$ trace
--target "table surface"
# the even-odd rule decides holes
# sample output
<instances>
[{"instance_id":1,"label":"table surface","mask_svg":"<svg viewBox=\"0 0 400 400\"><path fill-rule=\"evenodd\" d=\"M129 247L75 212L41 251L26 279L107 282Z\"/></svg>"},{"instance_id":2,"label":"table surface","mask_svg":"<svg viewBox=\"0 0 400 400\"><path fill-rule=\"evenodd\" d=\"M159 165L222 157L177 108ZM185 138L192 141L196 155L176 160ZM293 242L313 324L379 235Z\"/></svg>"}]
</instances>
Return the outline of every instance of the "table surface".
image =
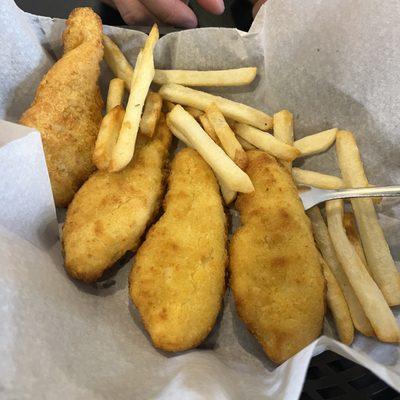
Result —
<instances>
[{"instance_id":1,"label":"table surface","mask_svg":"<svg viewBox=\"0 0 400 400\"><path fill-rule=\"evenodd\" d=\"M308 371L301 398L303 400L318 400L331 399L342 400L346 399L353 400L363 399L380 400L400 400L400 395L373 374L364 368L330 351L327 351L312 359ZM104 24L122 26L124 23L118 12L96 0L16 0L16 4L25 11L35 14L53 17L66 18L74 7L90 6L101 16ZM251 8L248 0L225 0L226 10L222 16L213 16L206 13L191 0L191 6L198 16L200 27L209 26L236 27L242 30L248 30L251 23Z\"/></svg>"}]
</instances>

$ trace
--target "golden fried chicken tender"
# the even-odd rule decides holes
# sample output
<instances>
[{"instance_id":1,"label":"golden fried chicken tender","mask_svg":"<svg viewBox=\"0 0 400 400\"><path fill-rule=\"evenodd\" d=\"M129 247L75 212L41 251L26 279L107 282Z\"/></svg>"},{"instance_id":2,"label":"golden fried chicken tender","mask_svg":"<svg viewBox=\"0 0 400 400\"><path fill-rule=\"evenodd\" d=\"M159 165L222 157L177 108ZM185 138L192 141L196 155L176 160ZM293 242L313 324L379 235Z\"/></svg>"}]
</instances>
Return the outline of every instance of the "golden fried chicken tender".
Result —
<instances>
[{"instance_id":1,"label":"golden fried chicken tender","mask_svg":"<svg viewBox=\"0 0 400 400\"><path fill-rule=\"evenodd\" d=\"M126 168L120 172L112 173L105 171L97 171L89 178L76 194L68 209L63 230L63 243L65 255L65 266L67 271L72 277L88 282L92 282L100 278L106 269L110 267L128 251L136 249L146 228L158 212L165 186L166 165L168 150L171 140L171 134L162 115L160 119L155 138L150 142L142 137L138 140L134 158ZM149 142L141 145L140 140Z\"/></svg>"},{"instance_id":2,"label":"golden fried chicken tender","mask_svg":"<svg viewBox=\"0 0 400 400\"><path fill-rule=\"evenodd\" d=\"M261 151L254 150L248 152L249 162L246 172L254 184L255 192L250 194L239 194L236 206L240 214L242 225L233 236L230 247L230 285L233 291L238 314L261 344L267 354L274 362L281 363L295 354L319 336L321 332L324 314L324 280L309 221L306 216L295 185L290 174L275 158Z\"/></svg>"},{"instance_id":3,"label":"golden fried chicken tender","mask_svg":"<svg viewBox=\"0 0 400 400\"><path fill-rule=\"evenodd\" d=\"M179 152L174 158L169 179L169 187L164 203L165 212L158 222L151 228L144 242L138 250L130 276L130 296L137 308L155 346L166 351L181 351L196 347L205 339L213 327L220 309L225 289L225 272L227 261L227 222L217 181L210 167L195 150L187 148Z\"/></svg>"},{"instance_id":4,"label":"golden fried chicken tender","mask_svg":"<svg viewBox=\"0 0 400 400\"><path fill-rule=\"evenodd\" d=\"M67 206L78 189L94 170L92 162L92 153L102 117L101 112L103 104L97 81L100 73L99 64L103 57L102 32L102 24L100 18L89 8L76 8L70 15L66 23L67 27L63 34L64 54L45 75L37 89L35 98L31 106L21 117L20 123L37 129L41 134L49 174L56 206L63 207Z\"/></svg>"}]
</instances>

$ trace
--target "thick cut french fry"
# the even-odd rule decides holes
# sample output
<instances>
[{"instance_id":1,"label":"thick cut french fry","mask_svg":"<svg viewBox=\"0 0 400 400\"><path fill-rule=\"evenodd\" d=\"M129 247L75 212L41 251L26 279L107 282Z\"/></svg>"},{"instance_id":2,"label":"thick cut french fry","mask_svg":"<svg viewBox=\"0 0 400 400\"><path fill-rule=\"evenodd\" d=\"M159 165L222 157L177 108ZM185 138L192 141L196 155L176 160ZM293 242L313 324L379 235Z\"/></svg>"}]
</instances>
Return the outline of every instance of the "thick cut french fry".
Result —
<instances>
[{"instance_id":1,"label":"thick cut french fry","mask_svg":"<svg viewBox=\"0 0 400 400\"><path fill-rule=\"evenodd\" d=\"M305 137L294 142L294 146L299 149L301 153L300 157L314 155L325 151L331 147L335 140L338 129L334 128L329 130L324 131L311 135Z\"/></svg>"},{"instance_id":2,"label":"thick cut french fry","mask_svg":"<svg viewBox=\"0 0 400 400\"><path fill-rule=\"evenodd\" d=\"M236 137L239 142L243 148L244 150L249 151L247 150L252 150L256 149L256 147L238 135L236 135ZM234 128L234 125L231 127Z\"/></svg>"},{"instance_id":3,"label":"thick cut french fry","mask_svg":"<svg viewBox=\"0 0 400 400\"><path fill-rule=\"evenodd\" d=\"M274 114L273 119L274 131L273 131L275 138L284 143L288 145L293 146L294 139L293 122L293 115L287 110L282 110L279 112ZM292 167L291 160L287 160L288 162L283 163L290 171ZM299 152L296 157L301 153Z\"/></svg>"},{"instance_id":4,"label":"thick cut french fry","mask_svg":"<svg viewBox=\"0 0 400 400\"><path fill-rule=\"evenodd\" d=\"M206 114L204 114L199 117L199 119L200 123L205 132L207 133L214 142L220 146L221 146L221 144L217 135L208 118Z\"/></svg>"},{"instance_id":5,"label":"thick cut french fry","mask_svg":"<svg viewBox=\"0 0 400 400\"><path fill-rule=\"evenodd\" d=\"M122 106L118 105L111 110L110 112L106 114L102 121L97 138L93 155L93 162L99 170L107 170L111 159L113 148L117 140L124 116L125 112Z\"/></svg>"},{"instance_id":6,"label":"thick cut french fry","mask_svg":"<svg viewBox=\"0 0 400 400\"><path fill-rule=\"evenodd\" d=\"M154 134L157 124L161 114L162 104L162 97L157 93L149 92L146 99L142 116L140 123L140 132L149 137L152 138Z\"/></svg>"},{"instance_id":7,"label":"thick cut french fry","mask_svg":"<svg viewBox=\"0 0 400 400\"><path fill-rule=\"evenodd\" d=\"M314 207L306 212L310 218L316 243L324 259L330 268L336 279L345 297L355 328L366 336L373 336L374 332L370 323L366 316L356 295L342 267L339 262L326 225L318 207Z\"/></svg>"},{"instance_id":8,"label":"thick cut french fry","mask_svg":"<svg viewBox=\"0 0 400 400\"><path fill-rule=\"evenodd\" d=\"M203 111L212 103L215 102L225 117L231 118L236 121L251 125L263 130L269 130L272 126L272 118L268 115L261 111L246 105L232 101L222 97L217 96L204 92L185 87L177 84L166 84L161 87L159 92L165 100L168 100L175 103L196 108Z\"/></svg>"},{"instance_id":9,"label":"thick cut french fry","mask_svg":"<svg viewBox=\"0 0 400 400\"><path fill-rule=\"evenodd\" d=\"M216 174L217 179L220 185L221 193L223 197L225 204L228 205L233 202L236 197L237 193L228 188L223 182L221 178ZM169 127L172 133L188 147L194 148L194 147L188 138L181 132L171 123L169 121Z\"/></svg>"},{"instance_id":10,"label":"thick cut french fry","mask_svg":"<svg viewBox=\"0 0 400 400\"><path fill-rule=\"evenodd\" d=\"M167 121L168 125L174 125L189 141L211 167L215 173L222 181L228 189L245 193L250 193L254 191L254 187L248 175L243 172L206 133L192 116L184 110L182 106L178 105L168 114Z\"/></svg>"},{"instance_id":11,"label":"thick cut french fry","mask_svg":"<svg viewBox=\"0 0 400 400\"><path fill-rule=\"evenodd\" d=\"M240 144L237 140L235 134L229 126L226 121L223 115L215 103L211 103L205 110L208 120L213 128L221 143L222 147L228 155L241 169L245 169L248 161L246 153Z\"/></svg>"},{"instance_id":12,"label":"thick cut french fry","mask_svg":"<svg viewBox=\"0 0 400 400\"><path fill-rule=\"evenodd\" d=\"M343 200L334 200L326 203L328 226L329 233L336 251L339 260L361 304L363 309L373 328L379 340L386 342L398 342L400 337L396 320L383 295L379 288L369 274L354 248L348 239L343 224Z\"/></svg>"},{"instance_id":13,"label":"thick cut french fry","mask_svg":"<svg viewBox=\"0 0 400 400\"><path fill-rule=\"evenodd\" d=\"M379 224L376 212L373 203L371 199L355 199L351 201L364 251L366 257L370 272L378 286L381 290L388 304L392 306L400 304L400 275L396 267L383 233L382 229ZM346 187L368 187L368 181L366 177L358 148L354 137L351 132L339 131L336 138L336 147L340 170Z\"/></svg>"},{"instance_id":14,"label":"thick cut french fry","mask_svg":"<svg viewBox=\"0 0 400 400\"><path fill-rule=\"evenodd\" d=\"M124 94L124 81L119 78L115 78L110 81L107 98L106 109L106 113L107 113L117 106L122 105L123 98Z\"/></svg>"},{"instance_id":15,"label":"thick cut french fry","mask_svg":"<svg viewBox=\"0 0 400 400\"><path fill-rule=\"evenodd\" d=\"M320 256L320 261L325 279L327 288L326 297L327 295L327 302L333 316L340 341L349 346L353 342L354 336L354 326L346 300L340 287L329 267L321 255Z\"/></svg>"},{"instance_id":16,"label":"thick cut french fry","mask_svg":"<svg viewBox=\"0 0 400 400\"><path fill-rule=\"evenodd\" d=\"M343 222L346 232L348 238L354 247L358 255L363 262L368 271L368 266L362 246L361 239L360 239L353 212L345 212L344 215Z\"/></svg>"},{"instance_id":17,"label":"thick cut french fry","mask_svg":"<svg viewBox=\"0 0 400 400\"><path fill-rule=\"evenodd\" d=\"M184 107L184 109L196 119L198 118L204 114L204 112L195 108L188 106Z\"/></svg>"},{"instance_id":18,"label":"thick cut french fry","mask_svg":"<svg viewBox=\"0 0 400 400\"><path fill-rule=\"evenodd\" d=\"M338 177L324 174L309 170L305 170L298 168L294 167L292 170L293 179L297 185L311 186L323 189L339 189L344 188L344 184L342 179Z\"/></svg>"},{"instance_id":19,"label":"thick cut french fry","mask_svg":"<svg viewBox=\"0 0 400 400\"><path fill-rule=\"evenodd\" d=\"M142 51L138 58L132 78L131 89L129 98L124 118L118 138L113 150L112 158L109 168L109 172L115 172L123 169L131 160L133 156L138 131L142 112L144 104L149 88L154 76L154 64L153 53L155 45L159 37L158 27L154 25Z\"/></svg>"},{"instance_id":20,"label":"thick cut french fry","mask_svg":"<svg viewBox=\"0 0 400 400\"><path fill-rule=\"evenodd\" d=\"M115 76L123 80L127 89L130 90L131 81L134 69L133 68L117 45L107 36L103 34L104 56L105 61L113 72Z\"/></svg>"},{"instance_id":21,"label":"thick cut french fry","mask_svg":"<svg viewBox=\"0 0 400 400\"><path fill-rule=\"evenodd\" d=\"M293 146L288 145L282 142L270 134L248 125L240 123L236 123L234 127L234 131L237 135L241 137L256 147L282 160L291 161L299 155L299 151Z\"/></svg>"},{"instance_id":22,"label":"thick cut french fry","mask_svg":"<svg viewBox=\"0 0 400 400\"><path fill-rule=\"evenodd\" d=\"M257 73L257 67L246 67L244 68L210 71L182 70L156 70L154 82L161 85L170 83L174 83L189 86L216 86L220 87L225 86L238 86L250 84L254 79Z\"/></svg>"}]
</instances>

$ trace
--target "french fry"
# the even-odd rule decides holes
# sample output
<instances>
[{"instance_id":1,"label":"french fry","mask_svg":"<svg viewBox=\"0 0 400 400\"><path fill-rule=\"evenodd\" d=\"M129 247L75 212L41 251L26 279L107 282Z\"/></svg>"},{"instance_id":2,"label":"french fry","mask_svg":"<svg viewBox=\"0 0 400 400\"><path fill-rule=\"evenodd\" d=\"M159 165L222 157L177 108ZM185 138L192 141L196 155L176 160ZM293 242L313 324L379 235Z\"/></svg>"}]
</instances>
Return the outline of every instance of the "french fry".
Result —
<instances>
[{"instance_id":1,"label":"french fry","mask_svg":"<svg viewBox=\"0 0 400 400\"><path fill-rule=\"evenodd\" d=\"M195 108L188 106L183 108L196 119L198 118L204 114L204 112Z\"/></svg>"},{"instance_id":2,"label":"french fry","mask_svg":"<svg viewBox=\"0 0 400 400\"><path fill-rule=\"evenodd\" d=\"M273 131L275 138L284 143L288 145L293 146L294 139L293 124L293 115L287 110L283 110L274 114L273 119L274 131ZM291 172L292 165L291 160L287 160L283 163ZM299 151L296 157L301 153Z\"/></svg>"},{"instance_id":3,"label":"french fry","mask_svg":"<svg viewBox=\"0 0 400 400\"><path fill-rule=\"evenodd\" d=\"M334 200L326 203L328 226L329 233L336 251L339 260L361 304L363 309L373 328L379 340L386 342L398 342L400 337L396 320L380 289L371 277L347 237L343 224L343 200Z\"/></svg>"},{"instance_id":4,"label":"french fry","mask_svg":"<svg viewBox=\"0 0 400 400\"><path fill-rule=\"evenodd\" d=\"M308 156L317 154L325 151L331 147L335 140L338 129L334 128L329 130L324 131L311 135L305 137L294 142L294 146L301 151L300 157Z\"/></svg>"},{"instance_id":5,"label":"french fry","mask_svg":"<svg viewBox=\"0 0 400 400\"><path fill-rule=\"evenodd\" d=\"M217 145L221 146L220 141L208 119L206 115L204 114L199 116L199 120L204 130ZM235 199L238 193L227 188L225 184L222 183L220 179L219 179L221 191L225 204L228 205L232 203ZM255 147L246 142L250 146L254 149ZM239 141L240 137L237 137L238 141Z\"/></svg>"},{"instance_id":6,"label":"french fry","mask_svg":"<svg viewBox=\"0 0 400 400\"><path fill-rule=\"evenodd\" d=\"M226 205L228 205L232 203L236 198L237 196L237 192L230 189L221 181L220 182L220 187L222 196Z\"/></svg>"},{"instance_id":7,"label":"french fry","mask_svg":"<svg viewBox=\"0 0 400 400\"><path fill-rule=\"evenodd\" d=\"M114 75L123 80L127 89L130 90L131 82L134 69L133 68L117 45L106 35L104 33L102 37L103 38L104 52L104 58L109 67L113 71Z\"/></svg>"},{"instance_id":8,"label":"french fry","mask_svg":"<svg viewBox=\"0 0 400 400\"><path fill-rule=\"evenodd\" d=\"M222 196L226 205L228 205L233 202L236 197L237 193L228 188L221 178L216 174L217 179L219 182ZM174 135L175 136L189 147L193 148L194 147L188 138L182 133L170 122L169 121L169 126L171 131Z\"/></svg>"},{"instance_id":9,"label":"french fry","mask_svg":"<svg viewBox=\"0 0 400 400\"><path fill-rule=\"evenodd\" d=\"M161 114L162 104L162 97L157 93L153 92L149 92L146 99L142 116L139 127L141 132L145 135L151 138L153 137L159 118Z\"/></svg>"},{"instance_id":10,"label":"french fry","mask_svg":"<svg viewBox=\"0 0 400 400\"><path fill-rule=\"evenodd\" d=\"M232 119L227 117L225 117L225 119L227 123L231 128L233 131L234 126L236 122Z\"/></svg>"},{"instance_id":11,"label":"french fry","mask_svg":"<svg viewBox=\"0 0 400 400\"><path fill-rule=\"evenodd\" d=\"M214 102L212 103L206 108L205 112L209 122L213 128L221 143L222 147L228 155L241 169L245 169L248 161L246 153L240 144L237 140L235 134L226 122L226 121L223 115Z\"/></svg>"},{"instance_id":12,"label":"french fry","mask_svg":"<svg viewBox=\"0 0 400 400\"><path fill-rule=\"evenodd\" d=\"M176 104L173 103L168 101L163 101L163 104L164 112L168 113L168 112L172 111L172 110L175 106Z\"/></svg>"},{"instance_id":13,"label":"french fry","mask_svg":"<svg viewBox=\"0 0 400 400\"><path fill-rule=\"evenodd\" d=\"M245 67L245 68L211 71L179 70L155 70L154 82L161 85L168 83L177 83L188 86L238 86L250 84L255 78L257 71L257 67ZM120 49L107 35L103 34L104 56L106 62L116 76L124 80L127 88L129 91L133 71L132 67Z\"/></svg>"},{"instance_id":14,"label":"french fry","mask_svg":"<svg viewBox=\"0 0 400 400\"><path fill-rule=\"evenodd\" d=\"M254 187L248 175L243 172L206 133L192 116L184 110L182 106L178 105L168 114L167 121L168 125L173 125L182 133L210 166L228 189L245 193L250 193L254 191Z\"/></svg>"},{"instance_id":15,"label":"french fry","mask_svg":"<svg viewBox=\"0 0 400 400\"><path fill-rule=\"evenodd\" d=\"M93 157L93 162L99 170L107 170L111 159L113 148L117 140L125 112L122 106L118 105L111 110L110 112L106 114L101 123L94 150Z\"/></svg>"},{"instance_id":16,"label":"french fry","mask_svg":"<svg viewBox=\"0 0 400 400\"><path fill-rule=\"evenodd\" d=\"M294 167L292 170L293 179L297 185L302 185L315 187L323 189L339 189L344 188L344 184L342 179L338 177L324 174L313 171L308 170L304 170L299 168Z\"/></svg>"},{"instance_id":17,"label":"french fry","mask_svg":"<svg viewBox=\"0 0 400 400\"><path fill-rule=\"evenodd\" d=\"M167 124L169 128L173 135L181 141L188 147L193 148L193 146L190 141L176 126L172 124L167 115Z\"/></svg>"},{"instance_id":18,"label":"french fry","mask_svg":"<svg viewBox=\"0 0 400 400\"><path fill-rule=\"evenodd\" d=\"M344 181L340 178L335 176L319 173L314 171L301 169L293 166L292 171L293 179L298 186L309 186L324 189L340 189L345 188ZM372 200L374 204L378 204L382 201L382 197L373 197ZM369 184L368 186L372 187L374 186Z\"/></svg>"},{"instance_id":19,"label":"french fry","mask_svg":"<svg viewBox=\"0 0 400 400\"><path fill-rule=\"evenodd\" d=\"M268 115L261 111L240 103L207 93L189 88L176 84L166 84L161 87L159 92L165 100L187 106L190 106L203 111L212 103L215 102L225 117L231 118L236 121L251 125L263 130L269 130L272 126L272 118Z\"/></svg>"},{"instance_id":20,"label":"french fry","mask_svg":"<svg viewBox=\"0 0 400 400\"><path fill-rule=\"evenodd\" d=\"M368 271L368 266L362 246L361 239L360 239L353 212L344 212L343 224L345 228L346 234L350 242L354 247L358 255L363 262Z\"/></svg>"},{"instance_id":21,"label":"french fry","mask_svg":"<svg viewBox=\"0 0 400 400\"><path fill-rule=\"evenodd\" d=\"M201 125L204 130L217 145L221 146L220 140L219 139L215 131L208 118L206 114L204 114L200 116L199 119Z\"/></svg>"},{"instance_id":22,"label":"french fry","mask_svg":"<svg viewBox=\"0 0 400 400\"><path fill-rule=\"evenodd\" d=\"M257 67L246 67L244 68L210 71L182 70L156 70L154 82L161 85L170 83L174 83L189 86L216 86L220 87L225 86L240 86L250 84L254 79L257 73Z\"/></svg>"},{"instance_id":23,"label":"french fry","mask_svg":"<svg viewBox=\"0 0 400 400\"><path fill-rule=\"evenodd\" d=\"M318 207L314 207L306 212L311 220L315 241L326 263L327 263L336 279L345 297L355 328L366 336L373 336L374 332L372 327L364 312L358 299L343 269L338 260L333 244L329 235L328 229Z\"/></svg>"},{"instance_id":24,"label":"french fry","mask_svg":"<svg viewBox=\"0 0 400 400\"><path fill-rule=\"evenodd\" d=\"M154 66L153 53L155 45L159 37L158 27L154 25L142 51L138 58L132 78L130 95L128 101L124 118L118 138L113 150L112 158L109 168L109 172L115 172L123 169L132 159L134 152L135 144L144 103L154 76Z\"/></svg>"},{"instance_id":25,"label":"french fry","mask_svg":"<svg viewBox=\"0 0 400 400\"><path fill-rule=\"evenodd\" d=\"M240 123L236 123L234 127L234 131L237 135L241 137L256 147L282 160L291 161L299 155L299 151L294 147L284 143L279 140L270 134L248 125Z\"/></svg>"},{"instance_id":26,"label":"french fry","mask_svg":"<svg viewBox=\"0 0 400 400\"><path fill-rule=\"evenodd\" d=\"M364 251L366 257L370 272L389 305L392 306L400 304L400 275L395 265L381 227L380 227L375 209L371 199L365 198L363 199L355 199L351 201ZM336 141L336 147L340 170L346 187L368 187L368 182L364 170L359 151L354 137L352 132L338 131Z\"/></svg>"},{"instance_id":27,"label":"french fry","mask_svg":"<svg viewBox=\"0 0 400 400\"><path fill-rule=\"evenodd\" d=\"M236 137L239 142L243 148L243 149L247 151L249 150L253 150L257 148L250 143L238 135L236 135ZM234 129L234 124L233 127Z\"/></svg>"},{"instance_id":28,"label":"french fry","mask_svg":"<svg viewBox=\"0 0 400 400\"><path fill-rule=\"evenodd\" d=\"M329 267L321 255L320 256L320 261L325 279L327 288L326 297L327 295L327 302L335 322L337 332L341 342L349 346L353 342L354 336L354 326L346 300L340 287Z\"/></svg>"},{"instance_id":29,"label":"french fry","mask_svg":"<svg viewBox=\"0 0 400 400\"><path fill-rule=\"evenodd\" d=\"M115 107L122 104L124 93L124 81L119 78L115 78L110 81L107 98L106 109L106 114L110 111Z\"/></svg>"},{"instance_id":30,"label":"french fry","mask_svg":"<svg viewBox=\"0 0 400 400\"><path fill-rule=\"evenodd\" d=\"M143 49L141 49L137 57L136 61L135 68L132 75L132 79L131 83L133 83L136 79L138 75L140 68L142 60L143 54Z\"/></svg>"}]
</instances>

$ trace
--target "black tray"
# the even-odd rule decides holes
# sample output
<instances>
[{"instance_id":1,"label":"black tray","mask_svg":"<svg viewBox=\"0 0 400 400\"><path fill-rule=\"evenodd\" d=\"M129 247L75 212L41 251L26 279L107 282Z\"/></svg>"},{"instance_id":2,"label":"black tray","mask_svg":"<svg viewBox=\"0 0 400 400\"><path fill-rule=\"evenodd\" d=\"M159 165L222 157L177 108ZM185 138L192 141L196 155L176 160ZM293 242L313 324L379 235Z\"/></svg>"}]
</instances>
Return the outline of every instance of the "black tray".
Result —
<instances>
[{"instance_id":1,"label":"black tray","mask_svg":"<svg viewBox=\"0 0 400 400\"><path fill-rule=\"evenodd\" d=\"M313 358L310 363L302 393L301 400L323 400L328 399L343 400L351 399L391 400L400 399L400 395L380 379L374 374L365 368L331 351L327 351Z\"/></svg>"}]
</instances>

